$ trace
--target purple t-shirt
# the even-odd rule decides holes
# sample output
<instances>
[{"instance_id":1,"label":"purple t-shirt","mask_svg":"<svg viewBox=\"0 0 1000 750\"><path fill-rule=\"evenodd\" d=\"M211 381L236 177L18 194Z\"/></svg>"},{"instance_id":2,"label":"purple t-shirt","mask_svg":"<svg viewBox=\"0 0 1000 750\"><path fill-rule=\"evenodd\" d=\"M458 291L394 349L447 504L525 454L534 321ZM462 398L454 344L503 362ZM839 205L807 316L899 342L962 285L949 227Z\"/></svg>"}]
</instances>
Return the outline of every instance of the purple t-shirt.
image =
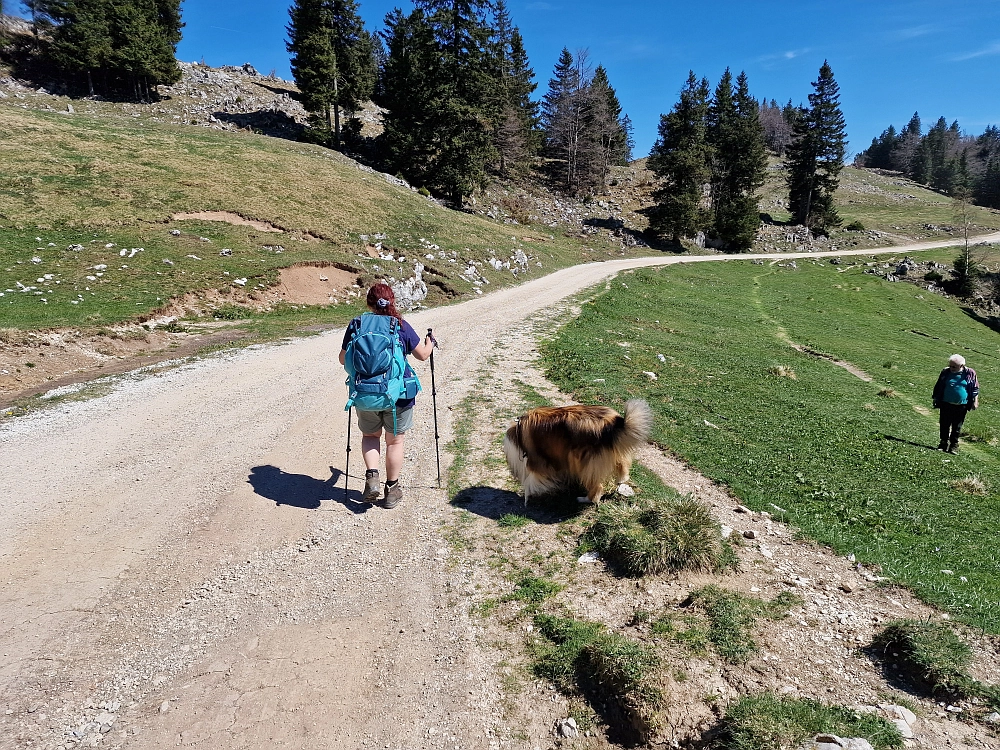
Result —
<instances>
[{"instance_id":1,"label":"purple t-shirt","mask_svg":"<svg viewBox=\"0 0 1000 750\"><path fill-rule=\"evenodd\" d=\"M422 342L419 336L406 320L402 320L396 331L404 353L407 357ZM360 317L352 320L346 330L341 349L346 350L348 345L360 326ZM396 404L397 410L408 408L415 404L415 399L399 399ZM413 371L407 361L404 377L409 377L413 375Z\"/></svg>"}]
</instances>

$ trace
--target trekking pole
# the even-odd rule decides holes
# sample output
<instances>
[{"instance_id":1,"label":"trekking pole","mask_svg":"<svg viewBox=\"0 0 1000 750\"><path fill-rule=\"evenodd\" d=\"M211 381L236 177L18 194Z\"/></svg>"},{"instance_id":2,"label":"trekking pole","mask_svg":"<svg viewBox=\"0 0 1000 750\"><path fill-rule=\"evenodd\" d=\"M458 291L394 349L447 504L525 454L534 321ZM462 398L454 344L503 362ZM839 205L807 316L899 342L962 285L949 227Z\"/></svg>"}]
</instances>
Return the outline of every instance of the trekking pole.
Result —
<instances>
[{"instance_id":1,"label":"trekking pole","mask_svg":"<svg viewBox=\"0 0 1000 750\"><path fill-rule=\"evenodd\" d=\"M438 424L436 406L436 388L434 371L434 354L433 349L437 347L437 343L432 334L432 329L428 328L428 336L432 342L432 350L430 356L430 363L432 386L432 398L434 421L436 459L437 463L437 483L439 488L441 485L441 473L440 464L439 441Z\"/></svg>"},{"instance_id":2,"label":"trekking pole","mask_svg":"<svg viewBox=\"0 0 1000 750\"><path fill-rule=\"evenodd\" d=\"M350 435L351 437L351 414L352 408L349 408L348 418L347 439L346 457L345 466L345 486L344 490L346 499L348 495L349 464L351 448Z\"/></svg>"}]
</instances>

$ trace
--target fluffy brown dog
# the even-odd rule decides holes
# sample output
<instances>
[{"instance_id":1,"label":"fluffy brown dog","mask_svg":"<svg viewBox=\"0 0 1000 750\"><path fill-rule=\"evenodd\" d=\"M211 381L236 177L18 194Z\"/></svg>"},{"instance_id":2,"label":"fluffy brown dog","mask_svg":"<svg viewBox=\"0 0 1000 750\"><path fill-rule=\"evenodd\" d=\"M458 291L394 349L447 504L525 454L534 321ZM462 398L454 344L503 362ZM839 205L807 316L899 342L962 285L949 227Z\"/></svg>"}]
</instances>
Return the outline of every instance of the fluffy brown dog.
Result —
<instances>
[{"instance_id":1,"label":"fluffy brown dog","mask_svg":"<svg viewBox=\"0 0 1000 750\"><path fill-rule=\"evenodd\" d=\"M563 485L578 483L586 489L587 497L579 500L594 502L600 500L605 482L613 473L618 483L628 482L634 450L647 440L651 431L653 416L648 404L641 400L629 400L622 415L609 407L580 405L564 407L545 407L533 409L510 424L504 439L504 450L511 473L523 486L525 505L531 497L547 493Z\"/></svg>"}]
</instances>

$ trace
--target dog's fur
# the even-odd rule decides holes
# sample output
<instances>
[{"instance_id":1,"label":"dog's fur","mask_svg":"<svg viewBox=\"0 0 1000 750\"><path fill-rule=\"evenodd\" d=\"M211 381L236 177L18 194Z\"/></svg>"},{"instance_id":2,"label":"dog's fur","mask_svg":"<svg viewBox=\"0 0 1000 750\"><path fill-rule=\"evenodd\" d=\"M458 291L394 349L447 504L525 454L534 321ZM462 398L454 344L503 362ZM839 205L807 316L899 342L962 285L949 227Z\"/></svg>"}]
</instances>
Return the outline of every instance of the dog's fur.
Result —
<instances>
[{"instance_id":1,"label":"dog's fur","mask_svg":"<svg viewBox=\"0 0 1000 750\"><path fill-rule=\"evenodd\" d=\"M523 486L525 505L531 497L548 493L561 486L577 484L586 489L587 497L579 500L597 502L602 495L605 481L613 474L619 484L628 481L633 455L637 447L646 442L651 432L653 416L648 404L641 400L631 400L626 405L623 415L608 407L582 405L563 407L544 407L532 409L511 424L504 437L504 450L507 462L513 476Z\"/></svg>"}]
</instances>

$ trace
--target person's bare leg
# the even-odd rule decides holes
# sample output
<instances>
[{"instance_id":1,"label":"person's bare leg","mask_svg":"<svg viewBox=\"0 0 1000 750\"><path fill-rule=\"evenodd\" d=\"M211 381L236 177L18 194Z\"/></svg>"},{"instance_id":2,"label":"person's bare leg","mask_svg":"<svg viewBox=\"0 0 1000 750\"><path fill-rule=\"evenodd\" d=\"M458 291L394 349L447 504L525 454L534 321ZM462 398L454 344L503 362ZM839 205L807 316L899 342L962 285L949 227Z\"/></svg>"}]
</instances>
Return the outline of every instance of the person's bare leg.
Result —
<instances>
[{"instance_id":1,"label":"person's bare leg","mask_svg":"<svg viewBox=\"0 0 1000 750\"><path fill-rule=\"evenodd\" d=\"M404 457L404 444L405 434L394 435L386 430L385 436L386 448L386 477L387 481L392 482L398 480L400 475Z\"/></svg>"},{"instance_id":2,"label":"person's bare leg","mask_svg":"<svg viewBox=\"0 0 1000 750\"><path fill-rule=\"evenodd\" d=\"M365 464L367 469L371 470L379 468L380 460L381 436L381 429L378 433L371 435L363 435L362 442L362 448Z\"/></svg>"}]
</instances>

